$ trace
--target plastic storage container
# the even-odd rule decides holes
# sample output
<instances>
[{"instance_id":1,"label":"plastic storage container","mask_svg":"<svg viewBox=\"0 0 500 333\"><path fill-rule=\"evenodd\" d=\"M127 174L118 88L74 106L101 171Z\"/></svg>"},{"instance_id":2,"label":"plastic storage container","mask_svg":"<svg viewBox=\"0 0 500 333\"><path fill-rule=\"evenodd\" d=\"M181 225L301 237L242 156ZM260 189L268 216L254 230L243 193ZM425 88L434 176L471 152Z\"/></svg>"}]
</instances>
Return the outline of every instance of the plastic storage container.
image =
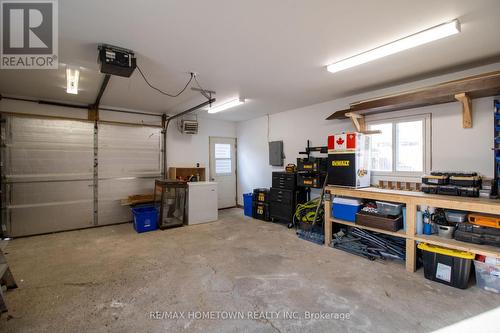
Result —
<instances>
[{"instance_id":1,"label":"plastic storage container","mask_svg":"<svg viewBox=\"0 0 500 333\"><path fill-rule=\"evenodd\" d=\"M448 226L438 225L437 227L439 236L444 238L453 239L453 237L455 230L455 226Z\"/></svg>"},{"instance_id":2,"label":"plastic storage container","mask_svg":"<svg viewBox=\"0 0 500 333\"><path fill-rule=\"evenodd\" d=\"M137 207L131 209L134 216L134 220L133 224L136 232L139 233L156 230L158 227L158 217L159 213L157 208L152 205L145 206Z\"/></svg>"},{"instance_id":3,"label":"plastic storage container","mask_svg":"<svg viewBox=\"0 0 500 333\"><path fill-rule=\"evenodd\" d=\"M268 203L269 201L269 189L265 188L258 188L253 190L253 199L255 202L259 202Z\"/></svg>"},{"instance_id":4,"label":"plastic storage container","mask_svg":"<svg viewBox=\"0 0 500 333\"><path fill-rule=\"evenodd\" d=\"M389 203L389 202L376 201L377 209L378 213L385 215L389 215L394 216L400 215L402 210L402 204Z\"/></svg>"},{"instance_id":5,"label":"plastic storage container","mask_svg":"<svg viewBox=\"0 0 500 333\"><path fill-rule=\"evenodd\" d=\"M355 222L356 218L356 214L361 210L362 204L362 200L358 199L346 198L335 197L333 200L332 211L332 216L335 218L344 220L352 222Z\"/></svg>"},{"instance_id":6,"label":"plastic storage container","mask_svg":"<svg viewBox=\"0 0 500 333\"><path fill-rule=\"evenodd\" d=\"M244 213L245 216L253 217L252 210L253 198L253 194L251 193L244 193L243 195Z\"/></svg>"},{"instance_id":7,"label":"plastic storage container","mask_svg":"<svg viewBox=\"0 0 500 333\"><path fill-rule=\"evenodd\" d=\"M472 213L474 214L469 214L468 219L469 223L471 223L480 226L495 228L500 229L500 216L484 214L480 214Z\"/></svg>"},{"instance_id":8,"label":"plastic storage container","mask_svg":"<svg viewBox=\"0 0 500 333\"><path fill-rule=\"evenodd\" d=\"M417 247L423 251L423 256L424 274L425 278L431 280L445 284L456 288L465 289L468 287L470 274L472 266L472 262L475 257L473 253L462 251L454 250L438 246L425 243L420 243Z\"/></svg>"},{"instance_id":9,"label":"plastic storage container","mask_svg":"<svg viewBox=\"0 0 500 333\"><path fill-rule=\"evenodd\" d=\"M404 207L402 208L403 224L403 230L407 231L406 230L406 207Z\"/></svg>"},{"instance_id":10,"label":"plastic storage container","mask_svg":"<svg viewBox=\"0 0 500 333\"><path fill-rule=\"evenodd\" d=\"M492 264L479 261L474 261L476 277L477 286L482 289L492 292L496 293L500 293L500 263L496 264Z\"/></svg>"},{"instance_id":11,"label":"plastic storage container","mask_svg":"<svg viewBox=\"0 0 500 333\"><path fill-rule=\"evenodd\" d=\"M253 216L254 218L266 221L270 221L270 213L269 204L260 202L254 202L253 205Z\"/></svg>"},{"instance_id":12,"label":"plastic storage container","mask_svg":"<svg viewBox=\"0 0 500 333\"><path fill-rule=\"evenodd\" d=\"M448 222L457 223L462 223L467 221L467 212L454 210L445 210L445 217Z\"/></svg>"}]
</instances>

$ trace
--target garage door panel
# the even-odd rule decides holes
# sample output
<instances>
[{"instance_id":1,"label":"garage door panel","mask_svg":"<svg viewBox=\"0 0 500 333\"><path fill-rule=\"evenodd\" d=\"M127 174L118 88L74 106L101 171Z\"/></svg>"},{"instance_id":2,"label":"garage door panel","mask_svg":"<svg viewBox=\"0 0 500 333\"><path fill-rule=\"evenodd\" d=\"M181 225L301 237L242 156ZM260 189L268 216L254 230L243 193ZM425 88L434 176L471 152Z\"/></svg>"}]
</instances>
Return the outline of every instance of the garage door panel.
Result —
<instances>
[{"instance_id":1,"label":"garage door panel","mask_svg":"<svg viewBox=\"0 0 500 333\"><path fill-rule=\"evenodd\" d=\"M10 221L8 225L9 234L13 237L32 235L60 231L90 227L93 225L92 214L92 201L67 202L55 202L51 204L18 206L14 206L9 209Z\"/></svg>"},{"instance_id":2,"label":"garage door panel","mask_svg":"<svg viewBox=\"0 0 500 333\"><path fill-rule=\"evenodd\" d=\"M103 124L99 128L98 147L99 161L98 172L100 178L159 175L161 172L161 129L152 127L124 126Z\"/></svg>"},{"instance_id":3,"label":"garage door panel","mask_svg":"<svg viewBox=\"0 0 500 333\"><path fill-rule=\"evenodd\" d=\"M99 177L98 206L98 219L100 225L132 221L132 215L130 211L130 207L121 205L121 200L133 194L147 194L153 192L154 184L154 179L161 177L161 129L152 127L125 126L105 124L99 127L98 148L99 165L98 170Z\"/></svg>"},{"instance_id":4,"label":"garage door panel","mask_svg":"<svg viewBox=\"0 0 500 333\"><path fill-rule=\"evenodd\" d=\"M112 179L99 181L98 220L100 224L109 224L127 222L132 220L132 215L129 206L121 206L121 200L132 194L147 194L153 192L154 184L154 178L148 178L146 179Z\"/></svg>"},{"instance_id":5,"label":"garage door panel","mask_svg":"<svg viewBox=\"0 0 500 333\"><path fill-rule=\"evenodd\" d=\"M93 188L92 181L65 181L63 182L47 182L25 183L20 183L8 184L6 187L7 191L6 191L10 205L26 205L54 203L62 203L68 201L80 201L82 200L93 201Z\"/></svg>"},{"instance_id":6,"label":"garage door panel","mask_svg":"<svg viewBox=\"0 0 500 333\"><path fill-rule=\"evenodd\" d=\"M93 143L93 128L92 124L78 121L38 119L19 117L9 117L6 128L7 132L4 153L6 169L5 171L7 179L19 177L27 178L31 176L46 176L50 175L62 178L78 174L92 175Z\"/></svg>"}]
</instances>

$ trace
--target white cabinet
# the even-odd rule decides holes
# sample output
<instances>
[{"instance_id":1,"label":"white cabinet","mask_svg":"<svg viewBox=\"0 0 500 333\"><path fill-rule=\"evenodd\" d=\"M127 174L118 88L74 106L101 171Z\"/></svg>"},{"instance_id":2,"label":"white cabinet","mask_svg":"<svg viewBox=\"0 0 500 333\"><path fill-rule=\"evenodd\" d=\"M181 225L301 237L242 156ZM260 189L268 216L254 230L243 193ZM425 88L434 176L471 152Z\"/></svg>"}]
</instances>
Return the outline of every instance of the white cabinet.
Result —
<instances>
[{"instance_id":1,"label":"white cabinet","mask_svg":"<svg viewBox=\"0 0 500 333\"><path fill-rule=\"evenodd\" d=\"M216 221L218 218L218 207L217 182L193 182L188 184L187 220L189 225Z\"/></svg>"}]
</instances>

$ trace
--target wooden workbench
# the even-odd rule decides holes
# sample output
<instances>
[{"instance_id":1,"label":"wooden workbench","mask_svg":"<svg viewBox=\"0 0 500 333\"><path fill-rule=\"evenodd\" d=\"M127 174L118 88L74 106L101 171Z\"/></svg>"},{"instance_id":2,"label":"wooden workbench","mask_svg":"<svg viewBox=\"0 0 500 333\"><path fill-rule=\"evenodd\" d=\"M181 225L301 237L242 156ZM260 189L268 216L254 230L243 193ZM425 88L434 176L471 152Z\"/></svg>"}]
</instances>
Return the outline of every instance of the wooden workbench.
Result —
<instances>
[{"instance_id":1,"label":"wooden workbench","mask_svg":"<svg viewBox=\"0 0 500 333\"><path fill-rule=\"evenodd\" d=\"M414 272L416 269L416 242L424 242L449 248L500 258L500 248L491 246L473 244L450 239L443 238L435 235L416 235L416 218L418 206L423 205L433 207L460 210L473 212L495 214L500 215L500 200L494 200L483 198L472 198L449 196L427 194L422 192L418 192L372 188L354 189L342 187L331 186L327 186L325 191L331 194L332 198L336 196L358 198L401 203L406 205L406 232L402 229L396 232L387 231L375 228L361 226L351 222L332 218L331 213L331 201L325 201L325 245L329 247L332 240L332 223L337 223L399 237L406 238L406 267L407 271Z\"/></svg>"}]
</instances>

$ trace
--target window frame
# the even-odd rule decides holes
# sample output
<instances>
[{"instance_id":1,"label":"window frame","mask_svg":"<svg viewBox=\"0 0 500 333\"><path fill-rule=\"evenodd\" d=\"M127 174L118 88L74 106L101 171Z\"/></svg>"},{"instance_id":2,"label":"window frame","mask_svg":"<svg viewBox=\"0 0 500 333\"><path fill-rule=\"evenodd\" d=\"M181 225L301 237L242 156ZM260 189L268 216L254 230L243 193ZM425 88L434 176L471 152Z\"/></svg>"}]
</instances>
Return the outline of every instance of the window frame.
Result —
<instances>
[{"instance_id":1,"label":"window frame","mask_svg":"<svg viewBox=\"0 0 500 333\"><path fill-rule=\"evenodd\" d=\"M430 113L402 116L375 115L366 117L366 125L368 130L371 125L392 123L392 171L378 171L372 170L371 173L372 177L377 178L384 178L384 180L397 180L399 179L408 181L408 178L416 179L420 179L422 175L431 171L432 145L432 131L431 122L432 118ZM397 159L397 123L411 122L412 121L422 121L423 123L422 129L423 141L423 168L422 172L404 171L396 171Z\"/></svg>"},{"instance_id":2,"label":"window frame","mask_svg":"<svg viewBox=\"0 0 500 333\"><path fill-rule=\"evenodd\" d=\"M230 150L232 149L231 144L227 143L214 143L214 174L217 176L229 176L233 174L233 168L232 153L234 153ZM216 146L218 145L222 145L229 146L229 157L217 158L216 155ZM217 172L217 161L218 161L221 160L229 161L230 165L230 172L220 172L222 173Z\"/></svg>"}]
</instances>

